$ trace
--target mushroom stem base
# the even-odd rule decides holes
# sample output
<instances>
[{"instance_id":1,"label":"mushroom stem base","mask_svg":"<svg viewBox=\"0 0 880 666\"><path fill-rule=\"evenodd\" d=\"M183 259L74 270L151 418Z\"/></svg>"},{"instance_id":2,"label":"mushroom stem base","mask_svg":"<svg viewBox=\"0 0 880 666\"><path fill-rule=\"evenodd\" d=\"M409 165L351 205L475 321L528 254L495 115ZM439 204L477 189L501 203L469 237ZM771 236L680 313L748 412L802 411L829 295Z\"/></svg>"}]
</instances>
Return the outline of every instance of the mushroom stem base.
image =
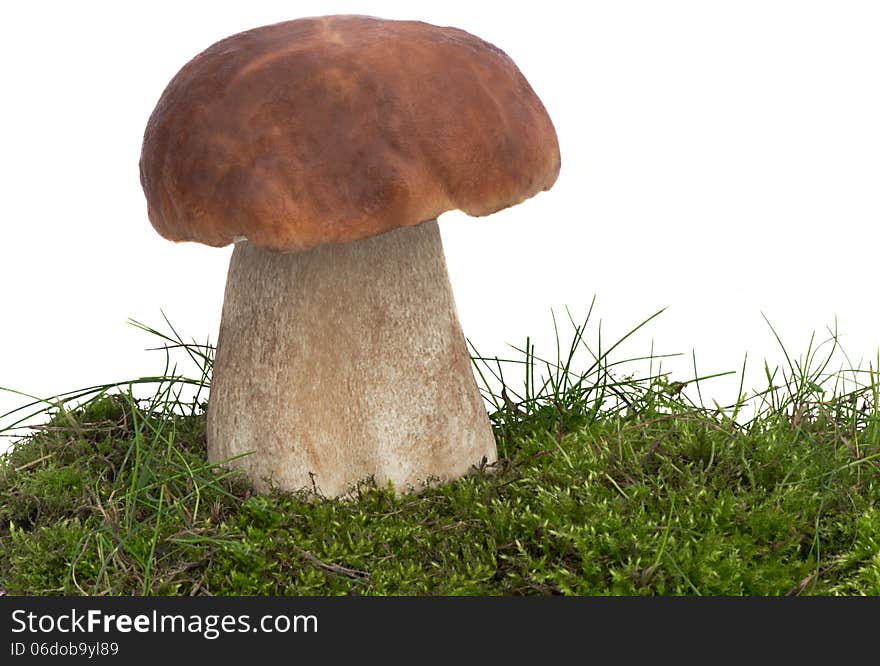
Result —
<instances>
[{"instance_id":1,"label":"mushroom stem base","mask_svg":"<svg viewBox=\"0 0 880 666\"><path fill-rule=\"evenodd\" d=\"M437 222L431 221L352 243L321 246L308 251L283 254L262 250L244 242L236 244L230 263L209 404L207 437L209 461L243 469L259 491L275 486L285 490L316 489L324 496L343 495L359 481L373 477L378 484L393 483L398 492L420 488L429 480L451 480L486 462L496 461L495 442L483 401L477 388L451 290Z\"/></svg>"}]
</instances>

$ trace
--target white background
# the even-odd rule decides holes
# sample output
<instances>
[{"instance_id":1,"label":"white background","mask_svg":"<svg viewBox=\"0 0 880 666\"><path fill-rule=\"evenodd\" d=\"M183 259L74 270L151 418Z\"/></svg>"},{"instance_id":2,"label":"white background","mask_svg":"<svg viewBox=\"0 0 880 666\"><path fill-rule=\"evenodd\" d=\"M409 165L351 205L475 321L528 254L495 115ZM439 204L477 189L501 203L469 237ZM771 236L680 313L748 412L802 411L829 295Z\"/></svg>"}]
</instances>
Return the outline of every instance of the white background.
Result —
<instances>
[{"instance_id":1,"label":"white background","mask_svg":"<svg viewBox=\"0 0 880 666\"><path fill-rule=\"evenodd\" d=\"M595 293L606 341L665 306L671 306L627 351L684 352L683 360L665 365L677 379L689 378L692 349L703 373L739 368L747 351L750 359L747 385L759 386L761 359L777 364L783 358L761 314L767 314L793 353L805 351L810 334L838 321L843 343L854 361L876 359L880 336L877 267L880 233L880 4L875 2L691 1L537 2L249 2L3 3L0 13L0 189L0 385L42 395L161 371L161 357L142 350L155 341L123 323L129 317L158 325L161 307L184 335L216 339L229 250L166 242L153 231L147 219L137 171L143 127L166 83L189 58L224 36L255 26L303 16L337 13L362 13L462 27L505 49L532 83L558 128L563 168L555 188L511 210L478 220L448 212L440 221L464 332L483 352L506 354L505 343L536 337L540 348L552 335L550 309L583 312ZM736 394L736 381L716 380L703 391L727 402ZM0 413L20 403L20 398L0 394Z\"/></svg>"}]
</instances>

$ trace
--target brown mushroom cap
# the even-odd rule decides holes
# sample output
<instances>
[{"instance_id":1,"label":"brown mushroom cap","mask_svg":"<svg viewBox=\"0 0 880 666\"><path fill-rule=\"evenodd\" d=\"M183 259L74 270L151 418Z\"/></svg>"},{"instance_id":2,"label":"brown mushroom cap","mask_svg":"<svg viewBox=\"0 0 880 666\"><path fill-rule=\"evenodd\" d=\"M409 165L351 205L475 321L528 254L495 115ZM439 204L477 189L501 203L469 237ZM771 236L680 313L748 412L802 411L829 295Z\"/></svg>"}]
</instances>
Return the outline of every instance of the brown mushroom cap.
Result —
<instances>
[{"instance_id":1,"label":"brown mushroom cap","mask_svg":"<svg viewBox=\"0 0 880 666\"><path fill-rule=\"evenodd\" d=\"M167 86L149 120L143 142L140 169L150 220L157 231L167 239L223 246L242 236L258 247L280 251L303 250L328 242L348 242L433 219L446 210L459 209L471 215L486 215L518 203L554 185L561 161L555 130L545 108L512 60L501 50L462 30L408 21L393 21L361 16L332 16L296 20L249 30L216 43L187 63Z\"/></svg>"}]
</instances>

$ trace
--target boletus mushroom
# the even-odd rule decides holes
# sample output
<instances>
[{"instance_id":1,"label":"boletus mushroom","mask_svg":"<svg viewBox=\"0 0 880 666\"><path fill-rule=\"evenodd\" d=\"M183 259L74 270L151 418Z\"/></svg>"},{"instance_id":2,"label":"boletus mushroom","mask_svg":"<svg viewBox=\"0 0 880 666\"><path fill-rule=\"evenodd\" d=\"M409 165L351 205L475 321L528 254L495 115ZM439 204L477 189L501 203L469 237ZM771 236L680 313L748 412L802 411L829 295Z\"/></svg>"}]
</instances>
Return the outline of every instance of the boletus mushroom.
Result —
<instances>
[{"instance_id":1,"label":"boletus mushroom","mask_svg":"<svg viewBox=\"0 0 880 666\"><path fill-rule=\"evenodd\" d=\"M139 169L151 224L162 237L220 247L233 243L207 414L208 459L243 469L258 490L316 488L325 496L338 496L366 477L404 492L431 480L451 480L496 459L496 445L458 320L436 218L454 208L481 217L521 202L554 185L561 164L557 136L545 108L512 60L501 50L462 30L411 21L393 21L361 16L329 16L278 23L227 37L193 58L168 84L146 126Z\"/></svg>"}]
</instances>

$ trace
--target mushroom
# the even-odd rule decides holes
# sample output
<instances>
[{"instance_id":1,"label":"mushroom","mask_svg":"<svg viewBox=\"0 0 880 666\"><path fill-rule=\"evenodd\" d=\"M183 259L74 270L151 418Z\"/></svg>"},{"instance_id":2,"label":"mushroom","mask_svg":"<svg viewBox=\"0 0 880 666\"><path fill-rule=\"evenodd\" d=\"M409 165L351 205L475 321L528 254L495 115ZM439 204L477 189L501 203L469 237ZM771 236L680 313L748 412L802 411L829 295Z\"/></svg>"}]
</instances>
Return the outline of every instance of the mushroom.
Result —
<instances>
[{"instance_id":1,"label":"mushroom","mask_svg":"<svg viewBox=\"0 0 880 666\"><path fill-rule=\"evenodd\" d=\"M216 43L187 63L166 87L146 126L139 169L150 221L160 235L174 241L195 241L218 247L233 243L207 414L208 460L242 469L258 490L315 488L325 496L340 496L365 477L405 492L432 480L449 481L496 459L496 445L456 311L437 223L438 215L453 208L480 217L521 202L554 185L561 164L557 136L545 108L512 60L501 50L462 30L411 21L393 21L361 16L329 16L284 22L239 33Z\"/></svg>"}]
</instances>

